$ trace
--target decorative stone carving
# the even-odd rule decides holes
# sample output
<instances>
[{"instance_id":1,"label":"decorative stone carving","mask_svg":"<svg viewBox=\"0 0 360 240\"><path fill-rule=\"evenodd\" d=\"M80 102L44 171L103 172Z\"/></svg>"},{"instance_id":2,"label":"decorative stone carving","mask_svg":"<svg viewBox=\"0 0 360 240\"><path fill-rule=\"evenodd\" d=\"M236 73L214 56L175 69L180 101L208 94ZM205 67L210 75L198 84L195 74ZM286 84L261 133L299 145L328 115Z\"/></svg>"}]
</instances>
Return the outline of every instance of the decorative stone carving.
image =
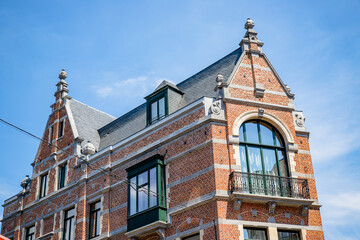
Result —
<instances>
[{"instance_id":1,"label":"decorative stone carving","mask_svg":"<svg viewBox=\"0 0 360 240\"><path fill-rule=\"evenodd\" d=\"M241 200L238 199L234 201L234 210L240 210L241 204Z\"/></svg>"},{"instance_id":2,"label":"decorative stone carving","mask_svg":"<svg viewBox=\"0 0 360 240\"><path fill-rule=\"evenodd\" d=\"M31 182L31 178L29 178L29 175L26 175L26 176L21 182L20 186L26 191L30 189Z\"/></svg>"},{"instance_id":3,"label":"decorative stone carving","mask_svg":"<svg viewBox=\"0 0 360 240\"><path fill-rule=\"evenodd\" d=\"M224 97L224 92L223 85L224 77L219 73L217 76L216 80L217 84L214 90L215 91L217 92L217 100L225 98Z\"/></svg>"},{"instance_id":4,"label":"decorative stone carving","mask_svg":"<svg viewBox=\"0 0 360 240\"><path fill-rule=\"evenodd\" d=\"M59 79L61 80L65 80L67 78L67 74L63 68L59 75Z\"/></svg>"},{"instance_id":5,"label":"decorative stone carving","mask_svg":"<svg viewBox=\"0 0 360 240\"><path fill-rule=\"evenodd\" d=\"M247 20L245 24L245 27L243 28L248 29L253 29L254 25L255 25L253 20L252 20L249 18L247 18Z\"/></svg>"},{"instance_id":6,"label":"decorative stone carving","mask_svg":"<svg viewBox=\"0 0 360 240\"><path fill-rule=\"evenodd\" d=\"M220 115L221 111L221 102L222 101L218 100L214 102L213 102L210 108L211 109L211 113L216 115Z\"/></svg>"},{"instance_id":7,"label":"decorative stone carving","mask_svg":"<svg viewBox=\"0 0 360 240\"><path fill-rule=\"evenodd\" d=\"M305 126L305 117L304 117L302 112L299 112L295 113L295 122L297 126L302 128L303 127Z\"/></svg>"},{"instance_id":8,"label":"decorative stone carving","mask_svg":"<svg viewBox=\"0 0 360 240\"><path fill-rule=\"evenodd\" d=\"M307 216L308 214L308 210L310 209L306 206L303 206L302 211L301 212L302 216Z\"/></svg>"},{"instance_id":9,"label":"decorative stone carving","mask_svg":"<svg viewBox=\"0 0 360 240\"><path fill-rule=\"evenodd\" d=\"M95 147L89 140L82 148L81 152L85 155L91 155L95 153Z\"/></svg>"},{"instance_id":10,"label":"decorative stone carving","mask_svg":"<svg viewBox=\"0 0 360 240\"><path fill-rule=\"evenodd\" d=\"M262 98L264 95L265 89L263 85L264 84L256 83L255 86L255 97L258 98Z\"/></svg>"},{"instance_id":11,"label":"decorative stone carving","mask_svg":"<svg viewBox=\"0 0 360 240\"><path fill-rule=\"evenodd\" d=\"M270 214L274 214L275 213L276 203L275 202L271 202L267 205L269 205L269 212Z\"/></svg>"},{"instance_id":12,"label":"decorative stone carving","mask_svg":"<svg viewBox=\"0 0 360 240\"><path fill-rule=\"evenodd\" d=\"M258 111L259 117L262 117L264 114L264 109L263 108L259 108Z\"/></svg>"},{"instance_id":13,"label":"decorative stone carving","mask_svg":"<svg viewBox=\"0 0 360 240\"><path fill-rule=\"evenodd\" d=\"M255 217L257 216L257 210L256 209L252 209L251 212L252 212L252 216Z\"/></svg>"}]
</instances>

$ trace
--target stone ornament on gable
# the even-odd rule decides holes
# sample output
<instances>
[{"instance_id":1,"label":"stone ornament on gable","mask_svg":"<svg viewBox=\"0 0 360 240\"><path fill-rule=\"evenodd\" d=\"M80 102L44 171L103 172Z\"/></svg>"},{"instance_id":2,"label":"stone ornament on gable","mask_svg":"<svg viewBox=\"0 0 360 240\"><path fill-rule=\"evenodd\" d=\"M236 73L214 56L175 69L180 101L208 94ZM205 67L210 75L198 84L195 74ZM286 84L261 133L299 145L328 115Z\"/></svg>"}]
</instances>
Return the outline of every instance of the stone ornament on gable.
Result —
<instances>
[{"instance_id":1,"label":"stone ornament on gable","mask_svg":"<svg viewBox=\"0 0 360 240\"><path fill-rule=\"evenodd\" d=\"M221 103L218 99L217 101L213 102L210 109L211 109L211 113L216 115L220 115L221 111Z\"/></svg>"},{"instance_id":2,"label":"stone ornament on gable","mask_svg":"<svg viewBox=\"0 0 360 240\"><path fill-rule=\"evenodd\" d=\"M303 127L305 126L305 118L301 112L297 112L296 114L295 112L295 122L297 126L302 128Z\"/></svg>"}]
</instances>

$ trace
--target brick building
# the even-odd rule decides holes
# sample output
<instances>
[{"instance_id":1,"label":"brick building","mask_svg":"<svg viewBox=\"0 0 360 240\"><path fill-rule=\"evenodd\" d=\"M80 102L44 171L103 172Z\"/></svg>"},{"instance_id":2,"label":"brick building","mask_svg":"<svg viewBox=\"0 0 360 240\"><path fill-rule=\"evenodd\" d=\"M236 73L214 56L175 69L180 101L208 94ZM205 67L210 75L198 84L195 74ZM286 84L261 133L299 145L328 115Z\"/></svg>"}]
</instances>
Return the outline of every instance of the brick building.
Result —
<instances>
[{"instance_id":1,"label":"brick building","mask_svg":"<svg viewBox=\"0 0 360 240\"><path fill-rule=\"evenodd\" d=\"M324 239L309 146L309 134L305 127L303 113L295 109L293 102L294 96L280 78L262 50L263 43L258 40L253 21L248 19L245 25L246 33L236 50L177 85L164 81L149 95L145 97L145 103L117 118L90 107L70 97L65 70L60 73L54 103L35 159L31 178L27 176L21 183L23 191L5 201L1 233L11 239L163 239L169 240L222 239L264 239L277 240L291 239L313 240Z\"/></svg>"}]
</instances>

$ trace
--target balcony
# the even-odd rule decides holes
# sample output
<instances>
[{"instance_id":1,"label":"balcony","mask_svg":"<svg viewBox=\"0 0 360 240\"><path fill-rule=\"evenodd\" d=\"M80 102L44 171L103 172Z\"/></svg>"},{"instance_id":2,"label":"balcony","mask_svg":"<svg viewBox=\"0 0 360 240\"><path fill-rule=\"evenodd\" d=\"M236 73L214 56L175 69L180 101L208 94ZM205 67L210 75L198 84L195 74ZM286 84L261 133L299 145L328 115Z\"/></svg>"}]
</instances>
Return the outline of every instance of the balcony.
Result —
<instances>
[{"instance_id":1,"label":"balcony","mask_svg":"<svg viewBox=\"0 0 360 240\"><path fill-rule=\"evenodd\" d=\"M246 202L256 202L260 203L275 202L279 205L294 206L309 205L315 201L310 199L309 187L307 179L284 177L269 175L257 174L233 171L230 175L230 183L231 197Z\"/></svg>"}]
</instances>

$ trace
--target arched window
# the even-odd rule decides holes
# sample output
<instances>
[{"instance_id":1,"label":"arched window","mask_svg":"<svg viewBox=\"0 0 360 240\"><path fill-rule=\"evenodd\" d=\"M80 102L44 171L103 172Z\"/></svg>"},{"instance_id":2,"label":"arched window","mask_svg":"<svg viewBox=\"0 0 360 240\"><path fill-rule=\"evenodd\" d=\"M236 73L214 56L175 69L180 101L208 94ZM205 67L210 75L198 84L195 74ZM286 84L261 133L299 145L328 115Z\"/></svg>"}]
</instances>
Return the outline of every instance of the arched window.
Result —
<instances>
[{"instance_id":1,"label":"arched window","mask_svg":"<svg viewBox=\"0 0 360 240\"><path fill-rule=\"evenodd\" d=\"M240 160L242 172L247 172L257 174L280 176L288 177L288 171L285 151L284 142L279 133L272 125L260 120L251 120L242 124L239 131L240 151Z\"/></svg>"}]
</instances>

